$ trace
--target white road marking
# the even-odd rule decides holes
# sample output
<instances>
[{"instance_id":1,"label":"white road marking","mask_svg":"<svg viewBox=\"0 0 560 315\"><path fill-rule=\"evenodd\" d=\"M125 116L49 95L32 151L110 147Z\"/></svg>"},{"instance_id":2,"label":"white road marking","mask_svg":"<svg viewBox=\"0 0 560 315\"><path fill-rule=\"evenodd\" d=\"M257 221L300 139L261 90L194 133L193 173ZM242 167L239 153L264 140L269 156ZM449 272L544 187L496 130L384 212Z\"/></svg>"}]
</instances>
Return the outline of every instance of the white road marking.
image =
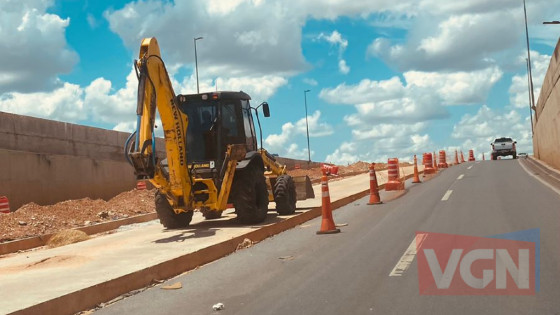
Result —
<instances>
[{"instance_id":1,"label":"white road marking","mask_svg":"<svg viewBox=\"0 0 560 315\"><path fill-rule=\"evenodd\" d=\"M458 176L460 177L456 178L459 180L463 178L464 176L464 174L462 174Z\"/></svg>"},{"instance_id":2,"label":"white road marking","mask_svg":"<svg viewBox=\"0 0 560 315\"><path fill-rule=\"evenodd\" d=\"M402 276L407 269L409 268L415 257L417 252L417 237L418 239L418 245L421 245L427 236L427 234L419 234L415 237L414 237L411 243L393 269L389 275L390 276Z\"/></svg>"},{"instance_id":3,"label":"white road marking","mask_svg":"<svg viewBox=\"0 0 560 315\"><path fill-rule=\"evenodd\" d=\"M467 169L471 169L473 166L472 165L467 168Z\"/></svg>"},{"instance_id":4,"label":"white road marking","mask_svg":"<svg viewBox=\"0 0 560 315\"><path fill-rule=\"evenodd\" d=\"M441 200L444 201L448 200L453 191L454 190L447 190L447 191L444 196L443 196Z\"/></svg>"}]
</instances>

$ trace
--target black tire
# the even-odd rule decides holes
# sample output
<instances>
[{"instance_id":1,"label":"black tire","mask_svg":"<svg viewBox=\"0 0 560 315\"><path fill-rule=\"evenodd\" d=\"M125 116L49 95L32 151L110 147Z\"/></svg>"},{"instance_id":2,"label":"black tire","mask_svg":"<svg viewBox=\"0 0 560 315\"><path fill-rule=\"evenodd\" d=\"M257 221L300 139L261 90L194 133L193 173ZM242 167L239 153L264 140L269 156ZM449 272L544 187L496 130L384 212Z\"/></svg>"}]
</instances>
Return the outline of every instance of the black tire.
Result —
<instances>
[{"instance_id":1,"label":"black tire","mask_svg":"<svg viewBox=\"0 0 560 315\"><path fill-rule=\"evenodd\" d=\"M294 213L296 208L296 202L297 200L295 184L292 177L288 175L282 175L277 178L273 191L274 199L276 206L276 210L279 215L289 215Z\"/></svg>"},{"instance_id":2,"label":"black tire","mask_svg":"<svg viewBox=\"0 0 560 315\"><path fill-rule=\"evenodd\" d=\"M213 211L208 208L204 207L200 209L200 210L205 219L208 220L217 219L221 217L222 215L222 211Z\"/></svg>"},{"instance_id":3,"label":"black tire","mask_svg":"<svg viewBox=\"0 0 560 315\"><path fill-rule=\"evenodd\" d=\"M497 159L496 155L492 154L491 158L492 160L496 160Z\"/></svg>"},{"instance_id":4,"label":"black tire","mask_svg":"<svg viewBox=\"0 0 560 315\"><path fill-rule=\"evenodd\" d=\"M190 223L192 219L193 215L193 211L183 212L176 214L165 196L157 190L155 196L155 206L157 214L161 224L166 228L171 229L175 229L187 227Z\"/></svg>"},{"instance_id":5,"label":"black tire","mask_svg":"<svg viewBox=\"0 0 560 315\"><path fill-rule=\"evenodd\" d=\"M247 224L251 224L263 222L266 218L268 210L268 192L263 168L256 163L250 163L245 169L236 171L232 188L232 199L238 219L241 223Z\"/></svg>"},{"instance_id":6,"label":"black tire","mask_svg":"<svg viewBox=\"0 0 560 315\"><path fill-rule=\"evenodd\" d=\"M515 153L512 155L513 159L517 159L517 154Z\"/></svg>"}]
</instances>

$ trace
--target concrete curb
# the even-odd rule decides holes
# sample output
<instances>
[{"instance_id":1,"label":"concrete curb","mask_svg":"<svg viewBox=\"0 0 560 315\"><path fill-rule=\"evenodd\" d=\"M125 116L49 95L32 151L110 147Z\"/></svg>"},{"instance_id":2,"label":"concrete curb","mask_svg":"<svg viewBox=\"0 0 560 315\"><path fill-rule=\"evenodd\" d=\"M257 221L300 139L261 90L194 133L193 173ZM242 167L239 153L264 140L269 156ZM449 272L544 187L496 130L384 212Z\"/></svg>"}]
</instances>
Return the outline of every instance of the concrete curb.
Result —
<instances>
[{"instance_id":1,"label":"concrete curb","mask_svg":"<svg viewBox=\"0 0 560 315\"><path fill-rule=\"evenodd\" d=\"M91 235L114 230L121 226L126 225L151 221L157 219L157 214L154 212L128 218L83 227L75 228L73 229L82 231L89 235ZM3 255L16 252L22 250L26 250L42 246L45 246L48 241L54 234L47 234L3 243L0 244L0 256Z\"/></svg>"},{"instance_id":2,"label":"concrete curb","mask_svg":"<svg viewBox=\"0 0 560 315\"><path fill-rule=\"evenodd\" d=\"M533 162L535 163L542 168L543 168L553 173L557 176L560 177L560 170L558 170L549 165L545 162L538 159L532 156L528 156L528 159Z\"/></svg>"},{"instance_id":3,"label":"concrete curb","mask_svg":"<svg viewBox=\"0 0 560 315\"><path fill-rule=\"evenodd\" d=\"M144 269L80 290L12 313L20 315L49 314L73 314L94 307L99 304L116 298L126 293L146 287L159 280L168 279L228 255L236 251L238 246L246 237L254 242L259 242L269 237L285 231L321 215L321 207L315 207L305 212L276 223L266 225L259 229L233 238L228 240ZM331 203L331 209L334 210L368 195L369 188ZM404 177L405 180L413 177L412 174ZM384 189L385 185L381 184L378 189Z\"/></svg>"}]
</instances>

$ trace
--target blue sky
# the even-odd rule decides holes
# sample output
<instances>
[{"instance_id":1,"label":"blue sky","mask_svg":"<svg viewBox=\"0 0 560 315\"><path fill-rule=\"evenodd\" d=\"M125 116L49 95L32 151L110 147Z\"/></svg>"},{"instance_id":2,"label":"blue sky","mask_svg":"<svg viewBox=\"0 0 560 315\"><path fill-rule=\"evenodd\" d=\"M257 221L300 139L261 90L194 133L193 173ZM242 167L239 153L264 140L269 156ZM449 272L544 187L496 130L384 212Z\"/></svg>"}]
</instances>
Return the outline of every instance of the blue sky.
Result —
<instances>
[{"instance_id":1,"label":"blue sky","mask_svg":"<svg viewBox=\"0 0 560 315\"><path fill-rule=\"evenodd\" d=\"M525 61L526 53L522 0L468 0L456 2L434 0L372 1L310 0L301 2L273 0L106 1L46 0L1 0L0 5L0 35L5 39L0 54L6 62L0 64L0 111L8 112L130 132L135 123L136 79L131 68L143 37L157 37L177 94L195 92L193 37L204 36L197 44L201 90L244 90L252 96L254 105L266 100L270 105L272 115L263 125L265 147L283 156L306 159L307 155L305 128L304 89L312 90L307 94L312 160L344 164L359 161L382 161L391 156L409 160L413 154L444 149L474 150L478 154L489 151L493 137L510 136L518 141L519 151L532 152ZM557 25L542 25L542 21L557 20L560 4L542 0L527 0L536 98L560 31Z\"/></svg>"}]
</instances>

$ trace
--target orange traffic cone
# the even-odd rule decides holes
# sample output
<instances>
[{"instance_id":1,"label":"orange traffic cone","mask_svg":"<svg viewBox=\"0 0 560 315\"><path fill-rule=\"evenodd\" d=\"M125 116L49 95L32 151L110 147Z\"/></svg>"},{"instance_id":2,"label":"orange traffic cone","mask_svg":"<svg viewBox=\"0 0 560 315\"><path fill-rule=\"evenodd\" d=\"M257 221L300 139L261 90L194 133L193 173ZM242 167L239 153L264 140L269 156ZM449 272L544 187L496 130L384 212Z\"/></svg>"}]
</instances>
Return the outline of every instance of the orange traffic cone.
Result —
<instances>
[{"instance_id":1,"label":"orange traffic cone","mask_svg":"<svg viewBox=\"0 0 560 315\"><path fill-rule=\"evenodd\" d=\"M321 229L315 233L320 234L330 234L339 233L341 230L336 228L332 215L332 212L330 206L330 197L329 192L327 175L323 174L321 181L322 199L322 218Z\"/></svg>"},{"instance_id":2,"label":"orange traffic cone","mask_svg":"<svg viewBox=\"0 0 560 315\"><path fill-rule=\"evenodd\" d=\"M415 183L421 183L419 176L417 164L417 158L415 154L414 157L414 177L412 182Z\"/></svg>"},{"instance_id":3,"label":"orange traffic cone","mask_svg":"<svg viewBox=\"0 0 560 315\"><path fill-rule=\"evenodd\" d=\"M457 165L459 164L458 155L458 153L456 149L455 151L455 159L454 164Z\"/></svg>"},{"instance_id":4,"label":"orange traffic cone","mask_svg":"<svg viewBox=\"0 0 560 315\"><path fill-rule=\"evenodd\" d=\"M482 156L482 160L485 160L485 156L483 152Z\"/></svg>"},{"instance_id":5,"label":"orange traffic cone","mask_svg":"<svg viewBox=\"0 0 560 315\"><path fill-rule=\"evenodd\" d=\"M7 196L0 196L0 213L10 213L11 211L10 212L9 200Z\"/></svg>"},{"instance_id":6,"label":"orange traffic cone","mask_svg":"<svg viewBox=\"0 0 560 315\"><path fill-rule=\"evenodd\" d=\"M369 205L380 204L383 202L381 202L379 193L377 180L375 170L375 163L371 163L370 168L369 166L370 184L370 198L368 204Z\"/></svg>"},{"instance_id":7,"label":"orange traffic cone","mask_svg":"<svg viewBox=\"0 0 560 315\"><path fill-rule=\"evenodd\" d=\"M465 163L463 152L461 150L461 163Z\"/></svg>"}]
</instances>

